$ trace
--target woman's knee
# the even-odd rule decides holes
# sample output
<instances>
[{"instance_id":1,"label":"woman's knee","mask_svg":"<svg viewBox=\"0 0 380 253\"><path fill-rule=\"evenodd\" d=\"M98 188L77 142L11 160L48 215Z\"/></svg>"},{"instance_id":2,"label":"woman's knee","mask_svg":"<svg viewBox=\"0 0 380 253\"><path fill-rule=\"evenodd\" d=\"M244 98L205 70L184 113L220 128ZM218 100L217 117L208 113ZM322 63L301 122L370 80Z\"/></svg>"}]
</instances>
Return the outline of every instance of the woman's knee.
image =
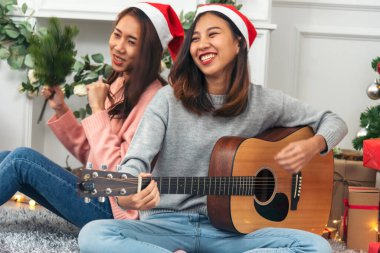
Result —
<instances>
[{"instance_id":1,"label":"woman's knee","mask_svg":"<svg viewBox=\"0 0 380 253\"><path fill-rule=\"evenodd\" d=\"M0 154L0 163L12 152L10 151L1 151Z\"/></svg>"},{"instance_id":2,"label":"woman's knee","mask_svg":"<svg viewBox=\"0 0 380 253\"><path fill-rule=\"evenodd\" d=\"M78 237L78 241L79 247L82 253L91 252L102 252L100 251L99 251L101 247L98 243L102 244L104 241L105 234L109 235L109 225L108 227L109 221L107 220L96 220L88 223L81 229Z\"/></svg>"},{"instance_id":3,"label":"woman's knee","mask_svg":"<svg viewBox=\"0 0 380 253\"><path fill-rule=\"evenodd\" d=\"M314 248L312 252L321 253L332 253L332 249L329 243L326 239L319 235L311 233L308 233L307 239Z\"/></svg>"},{"instance_id":4,"label":"woman's knee","mask_svg":"<svg viewBox=\"0 0 380 253\"><path fill-rule=\"evenodd\" d=\"M41 154L31 148L25 147L19 147L10 153L12 157L23 158L27 158L31 156L39 155Z\"/></svg>"}]
</instances>

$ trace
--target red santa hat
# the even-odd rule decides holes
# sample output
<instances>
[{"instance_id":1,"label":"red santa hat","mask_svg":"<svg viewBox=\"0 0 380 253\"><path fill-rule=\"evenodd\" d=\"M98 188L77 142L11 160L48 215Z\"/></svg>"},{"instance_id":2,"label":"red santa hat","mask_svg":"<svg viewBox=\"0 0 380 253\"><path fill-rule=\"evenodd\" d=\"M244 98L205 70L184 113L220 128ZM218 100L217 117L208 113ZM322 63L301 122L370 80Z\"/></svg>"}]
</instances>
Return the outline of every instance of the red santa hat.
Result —
<instances>
[{"instance_id":1,"label":"red santa hat","mask_svg":"<svg viewBox=\"0 0 380 253\"><path fill-rule=\"evenodd\" d=\"M184 31L181 23L177 15L173 9L170 5L164 4L144 2L140 2L132 6L137 8L144 12L152 22L159 37L163 49L168 48L170 54L173 60L176 58L177 53L178 53L184 38Z\"/></svg>"},{"instance_id":2,"label":"red santa hat","mask_svg":"<svg viewBox=\"0 0 380 253\"><path fill-rule=\"evenodd\" d=\"M244 15L236 9L233 5L215 4L202 4L204 5L199 5L195 16L196 17L200 14L206 12L213 11L221 13L228 17L236 26L240 31L246 40L249 49L257 35L257 32L254 26L250 20Z\"/></svg>"}]
</instances>

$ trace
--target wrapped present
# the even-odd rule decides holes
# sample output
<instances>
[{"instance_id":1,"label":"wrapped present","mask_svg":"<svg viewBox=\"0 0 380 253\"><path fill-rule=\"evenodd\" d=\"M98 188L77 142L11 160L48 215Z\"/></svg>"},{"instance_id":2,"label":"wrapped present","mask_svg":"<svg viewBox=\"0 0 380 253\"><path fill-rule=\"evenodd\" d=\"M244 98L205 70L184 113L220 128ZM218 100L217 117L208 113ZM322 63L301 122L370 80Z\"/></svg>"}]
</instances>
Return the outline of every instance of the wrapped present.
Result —
<instances>
[{"instance_id":1,"label":"wrapped present","mask_svg":"<svg viewBox=\"0 0 380 253\"><path fill-rule=\"evenodd\" d=\"M368 253L380 253L380 242L370 242L368 250Z\"/></svg>"},{"instance_id":2,"label":"wrapped present","mask_svg":"<svg viewBox=\"0 0 380 253\"><path fill-rule=\"evenodd\" d=\"M363 145L363 165L366 167L378 170L380 170L380 138L376 138L378 139L370 139L364 140Z\"/></svg>"},{"instance_id":3,"label":"wrapped present","mask_svg":"<svg viewBox=\"0 0 380 253\"><path fill-rule=\"evenodd\" d=\"M370 242L376 242L378 239L378 232L379 200L379 189L372 187L349 187L349 196L343 221L344 225L344 232L348 248L366 251Z\"/></svg>"},{"instance_id":4,"label":"wrapped present","mask_svg":"<svg viewBox=\"0 0 380 253\"><path fill-rule=\"evenodd\" d=\"M361 186L374 187L376 183L376 171L367 169L362 166L362 161L354 161L339 159L334 159L334 178L333 195L332 204L328 226L331 227L335 227L334 221L340 220L344 213L344 206L343 199L348 198L348 186Z\"/></svg>"},{"instance_id":5,"label":"wrapped present","mask_svg":"<svg viewBox=\"0 0 380 253\"><path fill-rule=\"evenodd\" d=\"M323 230L322 237L324 237L326 239L335 239L335 238L337 234L337 229L332 227L325 227L324 232Z\"/></svg>"}]
</instances>

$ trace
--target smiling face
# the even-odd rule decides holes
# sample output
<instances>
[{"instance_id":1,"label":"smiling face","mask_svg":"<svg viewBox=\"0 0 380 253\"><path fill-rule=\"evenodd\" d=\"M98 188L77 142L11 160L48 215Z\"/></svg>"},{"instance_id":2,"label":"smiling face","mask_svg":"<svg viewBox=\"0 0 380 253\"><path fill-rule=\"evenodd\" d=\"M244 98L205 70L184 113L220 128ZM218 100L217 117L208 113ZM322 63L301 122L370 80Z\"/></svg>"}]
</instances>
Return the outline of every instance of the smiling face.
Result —
<instances>
[{"instance_id":1,"label":"smiling face","mask_svg":"<svg viewBox=\"0 0 380 253\"><path fill-rule=\"evenodd\" d=\"M206 79L211 78L229 78L233 68L234 61L239 51L239 40L234 35L228 23L223 19L211 13L207 13L200 17L200 18L195 26L190 47L190 53L194 62L201 72L205 75Z\"/></svg>"},{"instance_id":2,"label":"smiling face","mask_svg":"<svg viewBox=\"0 0 380 253\"><path fill-rule=\"evenodd\" d=\"M129 72L132 68L132 64L138 52L141 43L140 39L141 29L140 25L137 19L130 15L126 15L120 19L110 37L109 42L110 53L112 62L112 67L114 71L121 72Z\"/></svg>"}]
</instances>

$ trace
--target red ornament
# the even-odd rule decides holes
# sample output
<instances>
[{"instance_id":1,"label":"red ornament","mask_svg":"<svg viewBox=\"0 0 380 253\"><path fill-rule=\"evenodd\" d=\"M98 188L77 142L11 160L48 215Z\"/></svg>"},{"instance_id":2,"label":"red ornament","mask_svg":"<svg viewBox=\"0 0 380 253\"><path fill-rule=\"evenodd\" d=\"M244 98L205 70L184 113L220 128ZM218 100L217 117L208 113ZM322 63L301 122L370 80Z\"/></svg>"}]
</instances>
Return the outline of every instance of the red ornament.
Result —
<instances>
[{"instance_id":1,"label":"red ornament","mask_svg":"<svg viewBox=\"0 0 380 253\"><path fill-rule=\"evenodd\" d=\"M380 60L377 65L377 71L379 74L380 76Z\"/></svg>"}]
</instances>

